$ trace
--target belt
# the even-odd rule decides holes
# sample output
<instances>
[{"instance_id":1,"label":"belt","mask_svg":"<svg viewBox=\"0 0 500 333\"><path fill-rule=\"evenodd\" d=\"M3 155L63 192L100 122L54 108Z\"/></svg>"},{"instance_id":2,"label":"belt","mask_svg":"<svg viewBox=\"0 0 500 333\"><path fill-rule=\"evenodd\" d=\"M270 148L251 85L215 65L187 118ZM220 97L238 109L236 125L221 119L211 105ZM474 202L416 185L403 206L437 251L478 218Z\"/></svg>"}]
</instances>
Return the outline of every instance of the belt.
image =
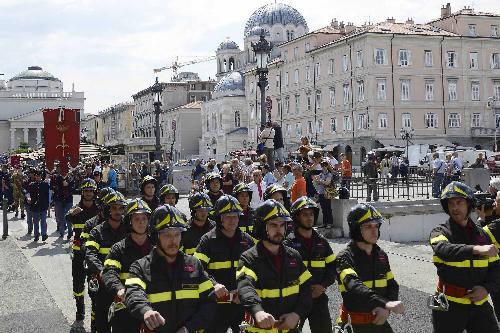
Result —
<instances>
[{"instance_id":1,"label":"belt","mask_svg":"<svg viewBox=\"0 0 500 333\"><path fill-rule=\"evenodd\" d=\"M344 323L348 321L348 317L352 318L351 319L351 323L354 324L372 324L376 316L370 313L352 312L347 311L344 305L342 304L340 311L340 320Z\"/></svg>"}]
</instances>

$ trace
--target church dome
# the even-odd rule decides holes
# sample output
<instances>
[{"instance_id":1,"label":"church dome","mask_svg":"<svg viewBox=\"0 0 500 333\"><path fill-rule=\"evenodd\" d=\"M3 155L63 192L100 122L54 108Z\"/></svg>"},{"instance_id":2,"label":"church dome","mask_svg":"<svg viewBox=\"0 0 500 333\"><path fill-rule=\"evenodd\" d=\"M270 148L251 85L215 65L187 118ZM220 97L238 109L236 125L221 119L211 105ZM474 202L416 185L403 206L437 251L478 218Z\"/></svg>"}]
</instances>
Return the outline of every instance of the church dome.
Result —
<instances>
[{"instance_id":1,"label":"church dome","mask_svg":"<svg viewBox=\"0 0 500 333\"><path fill-rule=\"evenodd\" d=\"M236 42L228 39L221 43L217 49L217 51L224 50L239 50L239 47Z\"/></svg>"},{"instance_id":2,"label":"church dome","mask_svg":"<svg viewBox=\"0 0 500 333\"><path fill-rule=\"evenodd\" d=\"M41 67L37 66L29 66L28 69L22 72L10 79L10 81L19 80L27 80L32 79L37 80L41 80L60 81L59 79L55 77L51 74L43 70Z\"/></svg>"},{"instance_id":3,"label":"church dome","mask_svg":"<svg viewBox=\"0 0 500 333\"><path fill-rule=\"evenodd\" d=\"M288 5L280 3L272 3L261 7L252 14L245 25L244 35L249 36L250 32L254 27L263 25L272 26L276 24L286 25L291 24L295 26L304 26L307 30L307 23L303 16L294 8Z\"/></svg>"},{"instance_id":4,"label":"church dome","mask_svg":"<svg viewBox=\"0 0 500 333\"><path fill-rule=\"evenodd\" d=\"M214 94L221 95L230 95L238 91L244 91L244 79L243 74L237 71L234 71L227 74L221 78L214 88Z\"/></svg>"},{"instance_id":5,"label":"church dome","mask_svg":"<svg viewBox=\"0 0 500 333\"><path fill-rule=\"evenodd\" d=\"M259 26L256 26L254 27L248 31L248 35L246 35L247 37L252 36L260 36L262 30L266 31L265 32L265 36L270 36L270 32L265 29Z\"/></svg>"}]
</instances>

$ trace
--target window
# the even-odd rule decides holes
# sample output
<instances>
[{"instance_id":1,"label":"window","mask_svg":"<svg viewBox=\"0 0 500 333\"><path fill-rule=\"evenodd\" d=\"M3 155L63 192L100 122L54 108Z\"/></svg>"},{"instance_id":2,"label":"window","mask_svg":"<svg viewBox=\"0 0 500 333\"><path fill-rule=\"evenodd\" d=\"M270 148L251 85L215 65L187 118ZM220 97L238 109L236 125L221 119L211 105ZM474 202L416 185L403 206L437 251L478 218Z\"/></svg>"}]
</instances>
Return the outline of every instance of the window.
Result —
<instances>
[{"instance_id":1,"label":"window","mask_svg":"<svg viewBox=\"0 0 500 333\"><path fill-rule=\"evenodd\" d=\"M356 63L358 68L359 68L363 67L363 52L362 50L358 50L356 53Z\"/></svg>"},{"instance_id":2,"label":"window","mask_svg":"<svg viewBox=\"0 0 500 333\"><path fill-rule=\"evenodd\" d=\"M276 87L279 88L280 86L280 75L278 75L280 74L276 75Z\"/></svg>"},{"instance_id":3,"label":"window","mask_svg":"<svg viewBox=\"0 0 500 333\"><path fill-rule=\"evenodd\" d=\"M297 138L300 138L298 137L302 136L302 129L301 124L299 121L297 124L296 122L295 129L295 133Z\"/></svg>"},{"instance_id":4,"label":"window","mask_svg":"<svg viewBox=\"0 0 500 333\"><path fill-rule=\"evenodd\" d=\"M288 51L285 50L283 54L283 60L286 61L288 56Z\"/></svg>"},{"instance_id":5,"label":"window","mask_svg":"<svg viewBox=\"0 0 500 333\"><path fill-rule=\"evenodd\" d=\"M383 129L387 128L387 113L379 113L378 118L379 129Z\"/></svg>"},{"instance_id":6,"label":"window","mask_svg":"<svg viewBox=\"0 0 500 333\"><path fill-rule=\"evenodd\" d=\"M398 65L402 66L403 67L409 66L411 63L411 54L409 50L408 50L403 49L399 50L399 56Z\"/></svg>"},{"instance_id":7,"label":"window","mask_svg":"<svg viewBox=\"0 0 500 333\"><path fill-rule=\"evenodd\" d=\"M307 107L307 111L311 111L312 104L311 95L309 94L308 93L306 97Z\"/></svg>"},{"instance_id":8,"label":"window","mask_svg":"<svg viewBox=\"0 0 500 333\"><path fill-rule=\"evenodd\" d=\"M289 84L289 74L287 71L285 74L285 81L284 79L285 83L285 86L288 86Z\"/></svg>"},{"instance_id":9,"label":"window","mask_svg":"<svg viewBox=\"0 0 500 333\"><path fill-rule=\"evenodd\" d=\"M347 55L343 55L342 58L342 67L344 72L347 72L348 68L348 64Z\"/></svg>"},{"instance_id":10,"label":"window","mask_svg":"<svg viewBox=\"0 0 500 333\"><path fill-rule=\"evenodd\" d=\"M307 132L309 135L313 134L313 123L312 121L308 121Z\"/></svg>"},{"instance_id":11,"label":"window","mask_svg":"<svg viewBox=\"0 0 500 333\"><path fill-rule=\"evenodd\" d=\"M191 84L190 86L190 90L195 90L196 86L195 84Z\"/></svg>"},{"instance_id":12,"label":"window","mask_svg":"<svg viewBox=\"0 0 500 333\"><path fill-rule=\"evenodd\" d=\"M500 54L498 53L493 53L491 57L491 69L499 69L500 67Z\"/></svg>"},{"instance_id":13,"label":"window","mask_svg":"<svg viewBox=\"0 0 500 333\"><path fill-rule=\"evenodd\" d=\"M401 99L402 101L406 101L410 100L410 80L406 79L402 80L401 81Z\"/></svg>"},{"instance_id":14,"label":"window","mask_svg":"<svg viewBox=\"0 0 500 333\"><path fill-rule=\"evenodd\" d=\"M223 115L221 112L219 115L219 129L222 129L223 127Z\"/></svg>"},{"instance_id":15,"label":"window","mask_svg":"<svg viewBox=\"0 0 500 333\"><path fill-rule=\"evenodd\" d=\"M438 128L438 115L434 113L428 113L426 114L425 115L425 124L426 128Z\"/></svg>"},{"instance_id":16,"label":"window","mask_svg":"<svg viewBox=\"0 0 500 333\"><path fill-rule=\"evenodd\" d=\"M299 83L299 70L297 69L295 69L294 74L294 83L297 84Z\"/></svg>"},{"instance_id":17,"label":"window","mask_svg":"<svg viewBox=\"0 0 500 333\"><path fill-rule=\"evenodd\" d=\"M318 79L320 78L320 63L316 63L315 65L314 72L315 78Z\"/></svg>"},{"instance_id":18,"label":"window","mask_svg":"<svg viewBox=\"0 0 500 333\"><path fill-rule=\"evenodd\" d=\"M317 126L319 134L320 133L324 133L323 121L324 120L320 119L319 118Z\"/></svg>"},{"instance_id":19,"label":"window","mask_svg":"<svg viewBox=\"0 0 500 333\"><path fill-rule=\"evenodd\" d=\"M448 51L447 54L447 67L451 68L456 67L457 67L457 56L455 51Z\"/></svg>"},{"instance_id":20,"label":"window","mask_svg":"<svg viewBox=\"0 0 500 333\"><path fill-rule=\"evenodd\" d=\"M469 36L477 36L476 27L476 25L474 24L470 24L468 25L469 31Z\"/></svg>"},{"instance_id":21,"label":"window","mask_svg":"<svg viewBox=\"0 0 500 333\"><path fill-rule=\"evenodd\" d=\"M310 67L308 66L306 66L306 81L310 81L311 76L310 73L311 75L310 71Z\"/></svg>"},{"instance_id":22,"label":"window","mask_svg":"<svg viewBox=\"0 0 500 333\"><path fill-rule=\"evenodd\" d=\"M364 101L364 82L362 81L358 81L357 84L357 98L358 102L360 102Z\"/></svg>"},{"instance_id":23,"label":"window","mask_svg":"<svg viewBox=\"0 0 500 333\"><path fill-rule=\"evenodd\" d=\"M305 50L307 53L310 49L310 44L311 43L307 42L305 44Z\"/></svg>"},{"instance_id":24,"label":"window","mask_svg":"<svg viewBox=\"0 0 500 333\"><path fill-rule=\"evenodd\" d=\"M333 87L331 87L329 91L329 95L330 107L334 108L336 103L335 96L335 88Z\"/></svg>"},{"instance_id":25,"label":"window","mask_svg":"<svg viewBox=\"0 0 500 333\"><path fill-rule=\"evenodd\" d=\"M358 114L358 130L365 129L367 128L366 114Z\"/></svg>"},{"instance_id":26,"label":"window","mask_svg":"<svg viewBox=\"0 0 500 333\"><path fill-rule=\"evenodd\" d=\"M495 114L495 127L496 129L500 128L500 114L496 113L498 114Z\"/></svg>"},{"instance_id":27,"label":"window","mask_svg":"<svg viewBox=\"0 0 500 333\"><path fill-rule=\"evenodd\" d=\"M480 99L480 83L477 81L472 81L471 84L471 100L475 101L479 101Z\"/></svg>"},{"instance_id":28,"label":"window","mask_svg":"<svg viewBox=\"0 0 500 333\"><path fill-rule=\"evenodd\" d=\"M285 102L284 107L286 115L287 114L289 113L289 107L290 101L288 96L285 97Z\"/></svg>"},{"instance_id":29,"label":"window","mask_svg":"<svg viewBox=\"0 0 500 333\"><path fill-rule=\"evenodd\" d=\"M300 95L295 95L295 109L296 113L299 113L300 111Z\"/></svg>"},{"instance_id":30,"label":"window","mask_svg":"<svg viewBox=\"0 0 500 333\"><path fill-rule=\"evenodd\" d=\"M337 130L337 122L336 118L331 118L330 125L330 129L332 133L336 132Z\"/></svg>"},{"instance_id":31,"label":"window","mask_svg":"<svg viewBox=\"0 0 500 333\"><path fill-rule=\"evenodd\" d=\"M374 54L375 59L375 63L378 65L385 65L386 63L386 50L384 49L375 49Z\"/></svg>"},{"instance_id":32,"label":"window","mask_svg":"<svg viewBox=\"0 0 500 333\"><path fill-rule=\"evenodd\" d=\"M480 127L481 123L481 114L479 113L474 113L472 114L471 123L471 127Z\"/></svg>"},{"instance_id":33,"label":"window","mask_svg":"<svg viewBox=\"0 0 500 333\"><path fill-rule=\"evenodd\" d=\"M412 127L411 116L411 114L409 113L402 113L402 127L408 129Z\"/></svg>"},{"instance_id":34,"label":"window","mask_svg":"<svg viewBox=\"0 0 500 333\"><path fill-rule=\"evenodd\" d=\"M316 91L316 110L320 110L321 108L321 91Z\"/></svg>"},{"instance_id":35,"label":"window","mask_svg":"<svg viewBox=\"0 0 500 333\"><path fill-rule=\"evenodd\" d=\"M281 99L277 99L278 116L278 118L280 118L281 119L283 114L282 111L283 111L282 108L282 103Z\"/></svg>"},{"instance_id":36,"label":"window","mask_svg":"<svg viewBox=\"0 0 500 333\"><path fill-rule=\"evenodd\" d=\"M460 115L457 113L450 113L448 116L448 127L451 128L459 128L460 126Z\"/></svg>"},{"instance_id":37,"label":"window","mask_svg":"<svg viewBox=\"0 0 500 333\"><path fill-rule=\"evenodd\" d=\"M428 101L433 101L434 99L434 82L432 81L426 81L425 84L425 100Z\"/></svg>"},{"instance_id":38,"label":"window","mask_svg":"<svg viewBox=\"0 0 500 333\"><path fill-rule=\"evenodd\" d=\"M330 74L334 74L334 59L329 59L329 69L328 73Z\"/></svg>"},{"instance_id":39,"label":"window","mask_svg":"<svg viewBox=\"0 0 500 333\"><path fill-rule=\"evenodd\" d=\"M207 114L206 119L206 131L209 132L210 130L210 129L209 114L208 116Z\"/></svg>"},{"instance_id":40,"label":"window","mask_svg":"<svg viewBox=\"0 0 500 333\"><path fill-rule=\"evenodd\" d=\"M344 131L352 131L352 121L351 116L344 116L343 121L344 121L343 125L344 127Z\"/></svg>"},{"instance_id":41,"label":"window","mask_svg":"<svg viewBox=\"0 0 500 333\"><path fill-rule=\"evenodd\" d=\"M235 127L240 127L240 113L239 111L235 111Z\"/></svg>"},{"instance_id":42,"label":"window","mask_svg":"<svg viewBox=\"0 0 500 333\"><path fill-rule=\"evenodd\" d=\"M286 135L285 133L286 137L291 137L291 126L290 124L286 124L285 131Z\"/></svg>"},{"instance_id":43,"label":"window","mask_svg":"<svg viewBox=\"0 0 500 333\"><path fill-rule=\"evenodd\" d=\"M425 50L424 53L424 58L425 66L428 67L432 67L433 65L433 60L432 51L428 50Z\"/></svg>"},{"instance_id":44,"label":"window","mask_svg":"<svg viewBox=\"0 0 500 333\"><path fill-rule=\"evenodd\" d=\"M348 105L349 103L349 84L344 84L343 87L343 103L344 105Z\"/></svg>"},{"instance_id":45,"label":"window","mask_svg":"<svg viewBox=\"0 0 500 333\"><path fill-rule=\"evenodd\" d=\"M215 131L217 128L217 119L215 114L212 114L212 118L211 122L212 126L212 131Z\"/></svg>"},{"instance_id":46,"label":"window","mask_svg":"<svg viewBox=\"0 0 500 333\"><path fill-rule=\"evenodd\" d=\"M250 82L250 93L254 93L255 89L254 91L254 82L252 82L254 81Z\"/></svg>"},{"instance_id":47,"label":"window","mask_svg":"<svg viewBox=\"0 0 500 333\"><path fill-rule=\"evenodd\" d=\"M194 95L190 95L190 101L191 103L196 101L196 96Z\"/></svg>"},{"instance_id":48,"label":"window","mask_svg":"<svg viewBox=\"0 0 500 333\"><path fill-rule=\"evenodd\" d=\"M294 55L294 59L297 59L298 58L299 48L297 47L295 47L293 51Z\"/></svg>"},{"instance_id":49,"label":"window","mask_svg":"<svg viewBox=\"0 0 500 333\"><path fill-rule=\"evenodd\" d=\"M496 100L500 100L500 81L494 81L493 84L493 96L494 96Z\"/></svg>"},{"instance_id":50,"label":"window","mask_svg":"<svg viewBox=\"0 0 500 333\"><path fill-rule=\"evenodd\" d=\"M377 79L377 100L384 101L382 100L386 100L386 79Z\"/></svg>"},{"instance_id":51,"label":"window","mask_svg":"<svg viewBox=\"0 0 500 333\"><path fill-rule=\"evenodd\" d=\"M498 26L496 25L491 25L490 27L490 31L491 37L498 37Z\"/></svg>"},{"instance_id":52,"label":"window","mask_svg":"<svg viewBox=\"0 0 500 333\"><path fill-rule=\"evenodd\" d=\"M476 52L470 52L469 55L469 65L470 69L478 69L478 53Z\"/></svg>"},{"instance_id":53,"label":"window","mask_svg":"<svg viewBox=\"0 0 500 333\"><path fill-rule=\"evenodd\" d=\"M255 114L257 111L257 109L256 111L251 103L249 106L249 110L250 118L253 119L254 119L255 115Z\"/></svg>"},{"instance_id":54,"label":"window","mask_svg":"<svg viewBox=\"0 0 500 333\"><path fill-rule=\"evenodd\" d=\"M449 101L456 101L457 99L457 81L455 80L449 80L448 83L448 89Z\"/></svg>"}]
</instances>

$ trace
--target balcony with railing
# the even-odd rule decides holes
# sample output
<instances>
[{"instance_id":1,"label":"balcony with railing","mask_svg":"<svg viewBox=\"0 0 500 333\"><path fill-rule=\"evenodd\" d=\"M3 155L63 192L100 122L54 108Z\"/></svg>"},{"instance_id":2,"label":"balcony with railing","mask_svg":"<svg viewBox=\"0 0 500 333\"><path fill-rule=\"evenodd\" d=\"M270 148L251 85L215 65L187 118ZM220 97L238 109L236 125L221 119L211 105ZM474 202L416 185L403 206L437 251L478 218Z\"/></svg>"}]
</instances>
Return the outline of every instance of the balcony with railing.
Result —
<instances>
[{"instance_id":1,"label":"balcony with railing","mask_svg":"<svg viewBox=\"0 0 500 333\"><path fill-rule=\"evenodd\" d=\"M471 137L489 137L493 138L495 135L495 131L497 131L496 135L500 135L500 131L498 131L498 129L493 128L477 127L475 128L471 128Z\"/></svg>"}]
</instances>

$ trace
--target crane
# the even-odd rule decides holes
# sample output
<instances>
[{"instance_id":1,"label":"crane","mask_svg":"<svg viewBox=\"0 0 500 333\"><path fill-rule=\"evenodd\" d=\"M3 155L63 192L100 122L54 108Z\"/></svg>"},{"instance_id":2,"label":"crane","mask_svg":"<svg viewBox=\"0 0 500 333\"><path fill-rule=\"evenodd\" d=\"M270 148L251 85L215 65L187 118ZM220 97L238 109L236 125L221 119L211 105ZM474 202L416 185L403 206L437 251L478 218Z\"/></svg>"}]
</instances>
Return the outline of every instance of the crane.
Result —
<instances>
[{"instance_id":1,"label":"crane","mask_svg":"<svg viewBox=\"0 0 500 333\"><path fill-rule=\"evenodd\" d=\"M177 70L181 67L198 63L210 61L216 59L216 56L210 56L201 59L197 59L180 63L178 61L178 56L175 62L174 60L170 66L165 66L160 68L154 69L154 73L158 73L164 70L168 69L172 69L172 71L175 77L177 76Z\"/></svg>"}]
</instances>

